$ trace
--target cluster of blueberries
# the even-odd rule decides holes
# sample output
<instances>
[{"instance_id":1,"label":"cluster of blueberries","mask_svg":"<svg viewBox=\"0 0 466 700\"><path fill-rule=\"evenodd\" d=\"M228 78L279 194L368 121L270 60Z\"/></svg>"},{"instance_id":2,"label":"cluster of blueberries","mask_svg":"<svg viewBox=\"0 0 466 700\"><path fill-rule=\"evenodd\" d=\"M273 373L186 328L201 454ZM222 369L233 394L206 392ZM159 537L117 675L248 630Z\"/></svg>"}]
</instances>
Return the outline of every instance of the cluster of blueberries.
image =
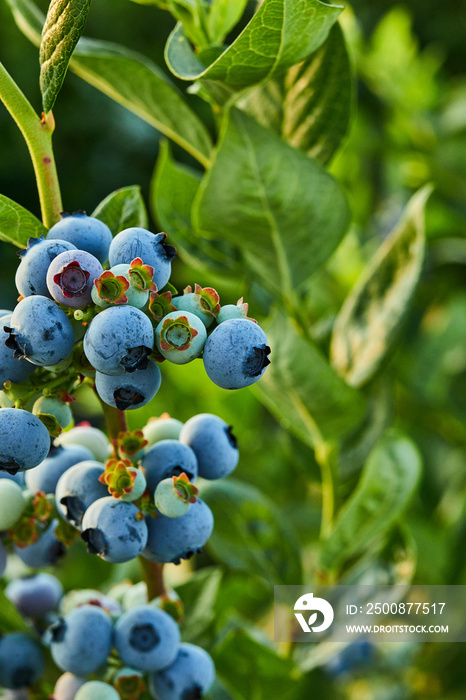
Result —
<instances>
[{"instance_id":1,"label":"cluster of blueberries","mask_svg":"<svg viewBox=\"0 0 466 700\"><path fill-rule=\"evenodd\" d=\"M90 382L103 403L121 411L142 407L154 397L161 384L160 362L185 364L201 356L209 379L224 389L238 389L255 383L265 372L270 351L265 333L248 314L247 303L221 306L218 293L213 288L187 287L180 296L169 281L175 249L166 243L166 235L134 227L113 235L102 221L79 212L64 216L44 237L30 239L15 276L20 299L14 311L0 310L0 578L5 573L8 549L33 570L53 565L79 535L86 542L88 551L111 563L127 562L139 556L157 564L178 563L202 549L213 531L213 515L207 504L198 498L197 477L209 480L227 477L238 463L238 447L230 426L217 416L202 413L183 423L166 415L150 421L142 431L123 431L111 443L103 432L87 424L72 427L71 395L82 381ZM94 596L53 620L44 639L57 666L64 671L54 690L54 700L138 699L146 686L158 700L191 700L202 697L214 680L214 666L207 652L195 646L181 643L178 626L159 600L125 610L108 602L104 606L97 591ZM0 684L19 700L45 669L43 652L32 635L19 632L4 634L0 631ZM50 616L59 604L62 591L55 577L40 574L8 585L7 594L27 619ZM105 677L98 674L111 654Z\"/></svg>"},{"instance_id":2,"label":"cluster of blueberries","mask_svg":"<svg viewBox=\"0 0 466 700\"><path fill-rule=\"evenodd\" d=\"M183 423L166 415L152 421L141 431L121 433L119 441L112 447L103 431L88 425L81 425L61 434L49 452L47 430L37 417L21 409L0 409L0 449L13 449L15 434L7 431L12 412L16 421L22 417L21 431L29 448L24 451L29 461L14 475L0 471L0 528L15 547L15 552L27 565L38 568L54 564L77 534L87 543L88 551L112 563L128 562L140 555L156 563L178 563L202 549L213 531L213 516L207 504L197 497L198 490L194 483L198 476L209 480L223 478L233 471L239 459L237 442L230 426L216 415L200 414ZM32 446L42 447L38 438L44 438L40 464L31 463ZM0 538L0 562L4 547ZM118 456L109 457L117 448Z\"/></svg>"},{"instance_id":3,"label":"cluster of blueberries","mask_svg":"<svg viewBox=\"0 0 466 700\"><path fill-rule=\"evenodd\" d=\"M13 311L0 310L0 324L3 340L0 344L0 386L6 381L18 383L28 380L37 367L63 371L76 361L77 349L81 349L81 363L95 379L96 390L104 402L121 410L143 407L154 397L161 384L160 362L164 360L177 364L185 364L201 356L208 376L217 385L226 389L238 389L255 383L263 374L269 362L270 349L265 333L255 321L247 317L248 310L241 298L237 305L220 305L219 294L213 288L187 287L180 296L169 282L175 249L166 243L166 233L154 234L143 228L134 227L123 230L114 237L106 224L80 211L72 215L66 215L43 237L30 239L26 250L20 251L21 259L15 278L20 300Z\"/></svg>"},{"instance_id":4,"label":"cluster of blueberries","mask_svg":"<svg viewBox=\"0 0 466 700\"><path fill-rule=\"evenodd\" d=\"M43 645L48 648L57 667L63 672L55 684L51 700L137 700L147 689L157 700L194 700L202 697L211 687L215 677L214 664L209 654L201 647L180 641L179 613L183 606L173 590L149 603L139 601L140 593L135 596L133 590L139 587L124 583L115 586L105 595L96 590L72 591L64 596L61 584L52 574L40 573L30 577L11 581L5 589L6 596L17 608L22 616L42 632L33 637L20 631L0 636L0 686L11 690L3 698L28 698L26 689L41 678L46 666ZM168 606L166 601L178 604Z\"/></svg>"},{"instance_id":5,"label":"cluster of blueberries","mask_svg":"<svg viewBox=\"0 0 466 700\"><path fill-rule=\"evenodd\" d=\"M0 471L0 576L4 573L7 561L6 548L10 548L29 567L40 568L52 565L65 553L67 546L80 534L89 551L112 563L126 562L140 555L152 562L177 564L202 548L213 531L213 516L207 504L197 497L198 489L194 483L198 476L208 480L226 477L235 469L239 458L237 442L230 426L216 415L200 413L184 423L166 414L152 420L140 431L122 433L113 445L102 431L84 423L62 433L50 450L47 429L37 417L23 409L0 409L0 449L13 449L17 433L8 432L12 414L28 448L16 451L22 467L14 474ZM52 625L48 638L53 659L65 673L56 686L54 700L84 700L139 697L138 693L118 695L122 687L141 680L144 672L151 673L149 685L159 700L177 700L201 697L214 678L213 662L204 650L179 642L178 627L167 612L145 605L120 616L114 627L98 592L93 592L100 602L98 606L87 604L74 610ZM15 689L33 683L43 670L43 657L35 642L21 632L0 637L0 686ZM15 581L7 587L7 594L26 617L42 616L57 605L62 589L54 577L40 574L29 579ZM113 645L124 667L115 681L117 690L99 681L85 681L84 677L95 672L106 660ZM33 464L40 456L45 456L38 465Z\"/></svg>"}]
</instances>

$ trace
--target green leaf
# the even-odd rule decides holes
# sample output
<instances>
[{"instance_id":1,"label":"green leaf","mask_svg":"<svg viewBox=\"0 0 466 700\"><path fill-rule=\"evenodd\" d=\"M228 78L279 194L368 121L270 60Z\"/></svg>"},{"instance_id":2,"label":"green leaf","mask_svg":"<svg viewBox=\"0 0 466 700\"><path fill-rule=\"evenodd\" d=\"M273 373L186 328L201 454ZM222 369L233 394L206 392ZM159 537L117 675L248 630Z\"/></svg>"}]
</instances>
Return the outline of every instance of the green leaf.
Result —
<instances>
[{"instance_id":1,"label":"green leaf","mask_svg":"<svg viewBox=\"0 0 466 700\"><path fill-rule=\"evenodd\" d=\"M18 27L29 40L36 46L40 46L42 30L45 22L45 17L41 11L34 3L29 0L5 0L9 6L15 21Z\"/></svg>"},{"instance_id":2,"label":"green leaf","mask_svg":"<svg viewBox=\"0 0 466 700\"><path fill-rule=\"evenodd\" d=\"M367 410L364 419L358 427L344 438L340 446L339 459L339 469L342 480L348 480L360 471L370 453L391 423L393 411L393 399L388 383L374 386L367 399Z\"/></svg>"},{"instance_id":3,"label":"green leaf","mask_svg":"<svg viewBox=\"0 0 466 700\"><path fill-rule=\"evenodd\" d=\"M201 180L201 174L188 166L178 163L173 160L168 142L164 141L160 144L159 156L151 185L151 193L150 197L153 215L163 231L167 233L185 262L193 268L203 272L214 272L231 276L237 272L238 264L237 256L226 243L201 237L193 228L191 222L191 214L192 204Z\"/></svg>"},{"instance_id":4,"label":"green leaf","mask_svg":"<svg viewBox=\"0 0 466 700\"><path fill-rule=\"evenodd\" d=\"M31 213L26 209L4 195L0 195L0 240L13 244L20 248L25 248L29 238L33 237L46 236L47 230L43 224Z\"/></svg>"},{"instance_id":5,"label":"green leaf","mask_svg":"<svg viewBox=\"0 0 466 700\"><path fill-rule=\"evenodd\" d=\"M212 654L218 674L227 685L233 689L235 698L246 700L253 698L287 698L294 681L294 665L292 660L278 655L274 649L263 644L251 636L244 630L238 628L232 630L214 649Z\"/></svg>"},{"instance_id":6,"label":"green leaf","mask_svg":"<svg viewBox=\"0 0 466 700\"><path fill-rule=\"evenodd\" d=\"M426 186L415 194L408 204L403 218L381 246L345 301L335 323L331 344L331 362L349 384L360 387L374 376L391 349L408 311L422 270L425 249L424 210L426 202L432 190L431 186Z\"/></svg>"},{"instance_id":7,"label":"green leaf","mask_svg":"<svg viewBox=\"0 0 466 700\"><path fill-rule=\"evenodd\" d=\"M416 489L421 473L421 457L414 443L407 438L396 434L388 434L379 442L370 455L363 470L358 486L340 512L329 537L322 543L320 563L326 569L339 567L345 562L363 553L376 542L381 539L399 519L405 510Z\"/></svg>"},{"instance_id":8,"label":"green leaf","mask_svg":"<svg viewBox=\"0 0 466 700\"><path fill-rule=\"evenodd\" d=\"M159 68L147 58L118 45L108 42L85 39L80 41L72 62L72 68L75 73L116 101L139 116L167 136L171 138L203 164L207 164L211 149L211 140L206 128L186 102L183 96Z\"/></svg>"},{"instance_id":9,"label":"green leaf","mask_svg":"<svg viewBox=\"0 0 466 700\"><path fill-rule=\"evenodd\" d=\"M189 106L180 92L157 65L142 55L114 43L80 38L70 63L70 68L83 79L120 104L140 117L177 143L204 165L207 165L211 149L211 140L206 128ZM39 44L43 18L37 8L30 0L7 0L16 22L25 35L35 44Z\"/></svg>"},{"instance_id":10,"label":"green leaf","mask_svg":"<svg viewBox=\"0 0 466 700\"><path fill-rule=\"evenodd\" d=\"M178 24L169 37L166 48L166 61L171 71L178 77L185 80L204 78L221 81L240 89L257 83L283 71L306 58L318 48L326 39L331 27L336 21L343 8L325 4L316 0L264 0L257 12L245 28L231 45L207 67L198 59L187 39L182 25Z\"/></svg>"},{"instance_id":11,"label":"green leaf","mask_svg":"<svg viewBox=\"0 0 466 700\"><path fill-rule=\"evenodd\" d=\"M271 584L295 584L301 581L300 551L294 534L281 513L274 504L255 487L230 478L227 483L220 481L209 484L202 491L202 497L212 509L216 525L207 546L214 558L234 569L254 572L261 575Z\"/></svg>"},{"instance_id":12,"label":"green leaf","mask_svg":"<svg viewBox=\"0 0 466 700\"><path fill-rule=\"evenodd\" d=\"M107 196L97 207L91 215L100 220L108 226L114 235L127 228L132 227L137 227L148 228L148 216L139 186L129 186L118 189Z\"/></svg>"},{"instance_id":13,"label":"green leaf","mask_svg":"<svg viewBox=\"0 0 466 700\"><path fill-rule=\"evenodd\" d=\"M176 591L182 600L184 608L184 618L182 626L183 641L195 642L215 619L215 610L217 595L222 581L223 573L220 567L208 567L194 572L186 582L176 587Z\"/></svg>"},{"instance_id":14,"label":"green leaf","mask_svg":"<svg viewBox=\"0 0 466 700\"><path fill-rule=\"evenodd\" d=\"M327 441L337 438L356 426L365 414L365 402L363 396L356 390L348 386L329 365L326 360L312 342L299 333L292 321L281 314L277 314L270 325L265 327L271 350L271 363L261 380L255 386L255 390L261 400L285 427L308 445L316 446L322 438Z\"/></svg>"},{"instance_id":15,"label":"green leaf","mask_svg":"<svg viewBox=\"0 0 466 700\"><path fill-rule=\"evenodd\" d=\"M205 16L204 7L196 0L167 0L167 8L177 21L181 22L188 38L197 46L209 46L209 39L205 32Z\"/></svg>"},{"instance_id":16,"label":"green leaf","mask_svg":"<svg viewBox=\"0 0 466 700\"><path fill-rule=\"evenodd\" d=\"M46 114L52 109L65 78L71 57L84 28L90 8L91 0L51 0L42 33L42 38L40 48L40 86L42 94L43 110Z\"/></svg>"},{"instance_id":17,"label":"green leaf","mask_svg":"<svg viewBox=\"0 0 466 700\"><path fill-rule=\"evenodd\" d=\"M16 607L6 596L4 592L0 589L0 633L16 632L17 631L27 632L29 628L24 619Z\"/></svg>"},{"instance_id":18,"label":"green leaf","mask_svg":"<svg viewBox=\"0 0 466 700\"><path fill-rule=\"evenodd\" d=\"M208 9L208 13L206 22L210 39L212 43L217 45L222 44L226 36L239 21L246 7L248 0L213 0Z\"/></svg>"},{"instance_id":19,"label":"green leaf","mask_svg":"<svg viewBox=\"0 0 466 700\"><path fill-rule=\"evenodd\" d=\"M349 221L349 212L345 196L335 179L312 160L287 144L242 112L234 108L222 126L220 141L214 162L201 184L193 209L193 220L198 230L213 237L221 237L233 244L238 244L238 232L244 232L241 245L249 267L274 292L280 291L288 300L292 298L296 289L304 286L311 274L326 261L342 239Z\"/></svg>"},{"instance_id":20,"label":"green leaf","mask_svg":"<svg viewBox=\"0 0 466 700\"><path fill-rule=\"evenodd\" d=\"M347 134L353 110L354 95L352 73L350 62L342 30L338 23L333 26L327 39L319 50L303 62L290 68L287 73L250 90L237 105L255 117L259 123L275 132L291 145L323 163L328 163Z\"/></svg>"}]
</instances>

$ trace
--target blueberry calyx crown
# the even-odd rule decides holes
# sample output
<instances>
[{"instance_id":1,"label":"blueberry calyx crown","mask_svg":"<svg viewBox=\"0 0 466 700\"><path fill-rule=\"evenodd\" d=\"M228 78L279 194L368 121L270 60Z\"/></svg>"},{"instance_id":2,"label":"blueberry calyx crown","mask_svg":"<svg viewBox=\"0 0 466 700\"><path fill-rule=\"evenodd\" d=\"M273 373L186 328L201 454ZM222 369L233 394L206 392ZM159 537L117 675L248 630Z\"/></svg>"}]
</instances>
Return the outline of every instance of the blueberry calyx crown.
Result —
<instances>
[{"instance_id":1,"label":"blueberry calyx crown","mask_svg":"<svg viewBox=\"0 0 466 700\"><path fill-rule=\"evenodd\" d=\"M190 325L187 316L180 316L176 318L167 318L163 320L162 327L160 333L160 348L165 351L174 350L182 352L189 348L193 339L198 335L198 331Z\"/></svg>"},{"instance_id":2,"label":"blueberry calyx crown","mask_svg":"<svg viewBox=\"0 0 466 700\"><path fill-rule=\"evenodd\" d=\"M45 240L44 236L42 235L38 237L33 237L29 238L27 243L27 247L18 251L17 250L17 255L21 258L23 258L27 253L32 248L38 244L44 242Z\"/></svg>"},{"instance_id":3,"label":"blueberry calyx crown","mask_svg":"<svg viewBox=\"0 0 466 700\"><path fill-rule=\"evenodd\" d=\"M96 287L99 298L110 303L121 304L128 302L128 298L125 292L129 289L130 283L123 275L114 275L114 273L109 270L102 272L100 277L94 280L94 286Z\"/></svg>"},{"instance_id":4,"label":"blueberry calyx crown","mask_svg":"<svg viewBox=\"0 0 466 700\"><path fill-rule=\"evenodd\" d=\"M13 351L13 357L16 359L21 359L25 358L27 353L26 346L25 342L21 341L20 337L15 333L14 329L4 325L3 329L5 333L9 334L9 337L5 341L6 347Z\"/></svg>"},{"instance_id":5,"label":"blueberry calyx crown","mask_svg":"<svg viewBox=\"0 0 466 700\"><path fill-rule=\"evenodd\" d=\"M140 403L145 399L144 395L134 389L130 389L122 387L115 390L113 394L114 400L117 407L120 411L126 411L129 407L134 406Z\"/></svg>"},{"instance_id":6,"label":"blueberry calyx crown","mask_svg":"<svg viewBox=\"0 0 466 700\"><path fill-rule=\"evenodd\" d=\"M150 293L149 311L156 321L160 322L169 312L176 311L176 307L172 304L172 294L169 290L160 294L156 292Z\"/></svg>"},{"instance_id":7,"label":"blueberry calyx crown","mask_svg":"<svg viewBox=\"0 0 466 700\"><path fill-rule=\"evenodd\" d=\"M142 624L140 625L135 625L131 630L129 641L130 646L142 652L148 652L155 648L160 642L160 638L152 624Z\"/></svg>"},{"instance_id":8,"label":"blueberry calyx crown","mask_svg":"<svg viewBox=\"0 0 466 700\"><path fill-rule=\"evenodd\" d=\"M65 297L70 298L82 295L86 289L90 274L87 270L83 269L78 261L73 261L62 267L62 269L53 278L54 283L60 287Z\"/></svg>"},{"instance_id":9,"label":"blueberry calyx crown","mask_svg":"<svg viewBox=\"0 0 466 700\"><path fill-rule=\"evenodd\" d=\"M81 537L87 544L87 550L89 554L105 555L107 551L107 543L103 533L100 529L96 528L88 528L81 533Z\"/></svg>"},{"instance_id":10,"label":"blueberry calyx crown","mask_svg":"<svg viewBox=\"0 0 466 700\"><path fill-rule=\"evenodd\" d=\"M0 461L0 471L4 471L14 476L18 471L20 467L14 458L10 456L6 456L3 460Z\"/></svg>"},{"instance_id":11,"label":"blueberry calyx crown","mask_svg":"<svg viewBox=\"0 0 466 700\"><path fill-rule=\"evenodd\" d=\"M49 633L51 637L51 641L58 643L64 641L66 633L67 626L66 621L62 618L61 618L51 625L49 629Z\"/></svg>"},{"instance_id":12,"label":"blueberry calyx crown","mask_svg":"<svg viewBox=\"0 0 466 700\"><path fill-rule=\"evenodd\" d=\"M82 500L77 496L65 496L60 499L60 503L64 506L66 512L66 516L69 521L73 524L79 527L81 523L86 509L84 504Z\"/></svg>"},{"instance_id":13,"label":"blueberry calyx crown","mask_svg":"<svg viewBox=\"0 0 466 700\"><path fill-rule=\"evenodd\" d=\"M233 432L233 426L229 425L224 428L229 444L234 448L237 449L238 447L238 441L236 437Z\"/></svg>"},{"instance_id":14,"label":"blueberry calyx crown","mask_svg":"<svg viewBox=\"0 0 466 700\"><path fill-rule=\"evenodd\" d=\"M132 348L128 348L126 353L120 362L126 372L133 372L139 369L145 369L148 367L149 359L148 359L152 352L152 349L146 346L141 345Z\"/></svg>"},{"instance_id":15,"label":"blueberry calyx crown","mask_svg":"<svg viewBox=\"0 0 466 700\"><path fill-rule=\"evenodd\" d=\"M170 245L163 242L166 238L168 234L162 232L156 235L157 243L160 243L161 247L162 247L164 256L167 261L171 261L176 257L177 253L176 248Z\"/></svg>"},{"instance_id":16,"label":"blueberry calyx crown","mask_svg":"<svg viewBox=\"0 0 466 700\"><path fill-rule=\"evenodd\" d=\"M244 363L244 370L246 375L253 377L259 376L262 372L270 363L268 355L270 354L271 350L269 346L264 344L264 345L253 347L251 351L248 355Z\"/></svg>"},{"instance_id":17,"label":"blueberry calyx crown","mask_svg":"<svg viewBox=\"0 0 466 700\"><path fill-rule=\"evenodd\" d=\"M77 210L71 214L68 212L63 211L59 213L61 217L63 219L73 216L87 216L86 211L82 210Z\"/></svg>"}]
</instances>

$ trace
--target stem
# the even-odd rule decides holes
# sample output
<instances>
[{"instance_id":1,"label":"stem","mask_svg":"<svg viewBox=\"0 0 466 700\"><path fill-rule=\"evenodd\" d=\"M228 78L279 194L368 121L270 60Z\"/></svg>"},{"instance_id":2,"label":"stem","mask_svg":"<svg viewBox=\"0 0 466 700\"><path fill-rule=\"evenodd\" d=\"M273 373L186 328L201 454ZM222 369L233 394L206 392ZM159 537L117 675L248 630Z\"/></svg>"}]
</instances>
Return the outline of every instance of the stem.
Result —
<instances>
[{"instance_id":1,"label":"stem","mask_svg":"<svg viewBox=\"0 0 466 700\"><path fill-rule=\"evenodd\" d=\"M60 220L60 214L63 209L55 162L52 146L52 136L55 125L52 113L39 117L23 93L2 64L0 62L0 98L18 126L27 144L34 168L39 196L42 218L44 224L48 229Z\"/></svg>"},{"instance_id":2,"label":"stem","mask_svg":"<svg viewBox=\"0 0 466 700\"><path fill-rule=\"evenodd\" d=\"M165 588L163 578L163 564L154 563L141 556L138 557L141 566L144 581L147 587L148 597L149 601L161 595L165 592ZM125 412L112 407L102 401L99 396L105 418L110 438L113 442L118 436L119 432L125 432L128 430Z\"/></svg>"},{"instance_id":3,"label":"stem","mask_svg":"<svg viewBox=\"0 0 466 700\"><path fill-rule=\"evenodd\" d=\"M127 432L128 429L125 412L110 406L104 402L98 397L101 404L110 438L112 441L118 438L118 434L121 432Z\"/></svg>"},{"instance_id":4,"label":"stem","mask_svg":"<svg viewBox=\"0 0 466 700\"><path fill-rule=\"evenodd\" d=\"M163 564L152 562L141 556L138 557L141 566L144 582L146 583L148 595L148 600L150 601L160 596L165 592L165 588L163 578Z\"/></svg>"}]
</instances>

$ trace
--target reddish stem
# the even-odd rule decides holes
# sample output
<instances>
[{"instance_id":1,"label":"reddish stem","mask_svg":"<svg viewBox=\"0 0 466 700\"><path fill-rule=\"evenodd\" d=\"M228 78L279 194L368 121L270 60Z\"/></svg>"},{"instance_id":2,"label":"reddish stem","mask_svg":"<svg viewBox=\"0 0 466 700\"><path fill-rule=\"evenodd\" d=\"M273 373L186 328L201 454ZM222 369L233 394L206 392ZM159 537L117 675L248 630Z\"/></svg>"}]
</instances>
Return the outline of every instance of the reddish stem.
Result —
<instances>
[{"instance_id":1,"label":"reddish stem","mask_svg":"<svg viewBox=\"0 0 466 700\"><path fill-rule=\"evenodd\" d=\"M148 593L148 600L150 601L164 594L165 588L163 578L163 564L154 563L145 558L140 555L139 559L142 570L144 580L146 584Z\"/></svg>"}]
</instances>

